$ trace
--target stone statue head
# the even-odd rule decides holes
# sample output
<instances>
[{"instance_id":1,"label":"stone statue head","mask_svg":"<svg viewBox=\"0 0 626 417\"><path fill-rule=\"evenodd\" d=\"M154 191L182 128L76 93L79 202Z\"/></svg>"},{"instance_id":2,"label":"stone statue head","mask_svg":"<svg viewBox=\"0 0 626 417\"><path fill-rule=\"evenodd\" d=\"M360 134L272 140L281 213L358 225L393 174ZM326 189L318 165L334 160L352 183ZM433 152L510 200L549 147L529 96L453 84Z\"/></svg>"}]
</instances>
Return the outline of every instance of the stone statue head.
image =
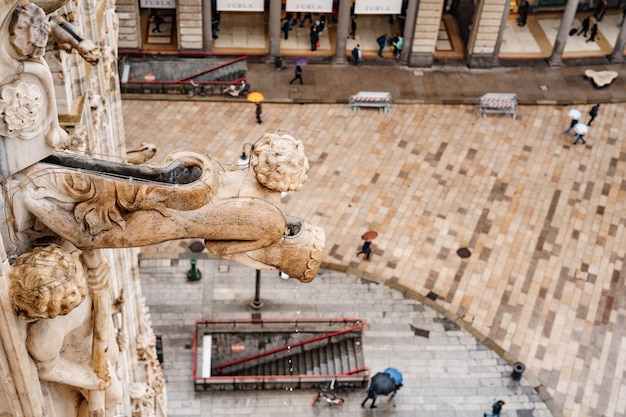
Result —
<instances>
[{"instance_id":1,"label":"stone statue head","mask_svg":"<svg viewBox=\"0 0 626 417\"><path fill-rule=\"evenodd\" d=\"M46 318L51 318L69 313L83 301L87 292L87 285L83 273L82 268L66 250L55 245L36 247L31 251L21 255L13 264L9 272L9 277L11 282L10 295L13 306L17 313L33 319Z\"/></svg>"},{"instance_id":2,"label":"stone statue head","mask_svg":"<svg viewBox=\"0 0 626 417\"><path fill-rule=\"evenodd\" d=\"M255 143L250 156L250 164L254 171L258 182L267 188L277 192L295 191L299 190L306 180L309 167L308 160L305 155L302 142L289 133L284 131L266 134Z\"/></svg>"}]
</instances>

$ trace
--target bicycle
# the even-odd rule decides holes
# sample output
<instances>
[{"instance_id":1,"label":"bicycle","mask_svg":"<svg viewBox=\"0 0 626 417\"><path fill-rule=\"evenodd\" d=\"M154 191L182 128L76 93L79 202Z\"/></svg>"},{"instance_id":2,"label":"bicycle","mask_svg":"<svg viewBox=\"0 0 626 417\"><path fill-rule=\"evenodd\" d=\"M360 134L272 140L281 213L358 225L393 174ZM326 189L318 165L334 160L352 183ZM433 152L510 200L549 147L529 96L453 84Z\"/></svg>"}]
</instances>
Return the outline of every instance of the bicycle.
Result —
<instances>
[{"instance_id":1,"label":"bicycle","mask_svg":"<svg viewBox=\"0 0 626 417\"><path fill-rule=\"evenodd\" d=\"M312 403L312 407L321 400L325 401L329 406L337 405L341 406L344 402L344 399L338 396L335 392L335 384L336 380L334 378L330 383L328 387L322 387L318 388L318 393L314 397Z\"/></svg>"}]
</instances>

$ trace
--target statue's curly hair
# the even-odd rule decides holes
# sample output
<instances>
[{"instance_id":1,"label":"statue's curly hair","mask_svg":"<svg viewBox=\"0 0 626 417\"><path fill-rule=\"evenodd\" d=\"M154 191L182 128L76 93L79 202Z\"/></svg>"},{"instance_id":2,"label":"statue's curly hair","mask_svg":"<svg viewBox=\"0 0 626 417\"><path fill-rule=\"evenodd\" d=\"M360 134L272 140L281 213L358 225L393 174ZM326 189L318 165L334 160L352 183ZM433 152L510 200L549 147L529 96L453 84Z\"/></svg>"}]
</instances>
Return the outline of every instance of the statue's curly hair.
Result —
<instances>
[{"instance_id":1,"label":"statue's curly hair","mask_svg":"<svg viewBox=\"0 0 626 417\"><path fill-rule=\"evenodd\" d=\"M257 180L264 186L269 189L280 192L293 191L299 190L306 180L309 167L308 160L305 155L302 142L290 133L283 131L266 134L255 143L251 152L250 164L256 175Z\"/></svg>"},{"instance_id":2,"label":"statue's curly hair","mask_svg":"<svg viewBox=\"0 0 626 417\"><path fill-rule=\"evenodd\" d=\"M33 319L44 318L51 318L68 313L83 301L87 293L87 285L81 268L64 248L54 245L43 247L36 247L31 251L21 255L12 265L8 274L11 282L10 293L11 300L16 312Z\"/></svg>"}]
</instances>

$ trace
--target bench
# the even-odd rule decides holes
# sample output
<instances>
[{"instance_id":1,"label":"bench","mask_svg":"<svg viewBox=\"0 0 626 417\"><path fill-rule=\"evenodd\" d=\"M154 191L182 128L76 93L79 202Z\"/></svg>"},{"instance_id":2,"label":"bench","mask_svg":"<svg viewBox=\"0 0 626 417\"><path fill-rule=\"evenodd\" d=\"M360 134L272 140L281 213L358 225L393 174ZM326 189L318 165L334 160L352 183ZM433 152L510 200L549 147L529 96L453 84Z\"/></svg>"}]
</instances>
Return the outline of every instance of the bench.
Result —
<instances>
[{"instance_id":1,"label":"bench","mask_svg":"<svg viewBox=\"0 0 626 417\"><path fill-rule=\"evenodd\" d=\"M515 119L516 118L517 104L517 98L516 94L498 93L488 93L479 98L476 109L476 113L485 117L485 114L490 113L503 113L511 116Z\"/></svg>"},{"instance_id":2,"label":"bench","mask_svg":"<svg viewBox=\"0 0 626 417\"><path fill-rule=\"evenodd\" d=\"M386 92L378 92L362 91L350 97L349 102L350 109L353 111L358 111L362 107L375 107L379 109L379 111L387 113L391 110L392 98L390 93Z\"/></svg>"}]
</instances>

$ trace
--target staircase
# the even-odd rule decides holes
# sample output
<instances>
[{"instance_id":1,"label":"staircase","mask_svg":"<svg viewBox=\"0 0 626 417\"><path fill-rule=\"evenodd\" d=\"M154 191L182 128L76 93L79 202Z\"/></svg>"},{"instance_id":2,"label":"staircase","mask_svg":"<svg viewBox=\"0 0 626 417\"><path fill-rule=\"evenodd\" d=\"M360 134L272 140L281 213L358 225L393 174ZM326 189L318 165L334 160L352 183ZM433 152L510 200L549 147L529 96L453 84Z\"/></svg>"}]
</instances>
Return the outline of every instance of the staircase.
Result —
<instances>
[{"instance_id":1,"label":"staircase","mask_svg":"<svg viewBox=\"0 0 626 417\"><path fill-rule=\"evenodd\" d=\"M155 56L151 57L144 57L122 56L119 63L121 78L120 82L122 93L129 94L135 93L146 94L185 94L190 90L192 82L204 86L208 94L220 94L223 88L230 84L236 84L245 79L247 68L247 56L232 59L211 57L197 58L180 58Z\"/></svg>"},{"instance_id":2,"label":"staircase","mask_svg":"<svg viewBox=\"0 0 626 417\"><path fill-rule=\"evenodd\" d=\"M336 379L338 386L357 388L365 387L369 377L369 370L364 364L361 336L365 322L360 319L325 319L302 322L276 321L238 322L229 324L204 321L197 323L196 335L202 334L200 338L196 337L195 356L198 360L193 369L202 362L201 376L194 375L196 391L212 390L313 388ZM203 375L209 371L206 361L210 362L210 375Z\"/></svg>"}]
</instances>

